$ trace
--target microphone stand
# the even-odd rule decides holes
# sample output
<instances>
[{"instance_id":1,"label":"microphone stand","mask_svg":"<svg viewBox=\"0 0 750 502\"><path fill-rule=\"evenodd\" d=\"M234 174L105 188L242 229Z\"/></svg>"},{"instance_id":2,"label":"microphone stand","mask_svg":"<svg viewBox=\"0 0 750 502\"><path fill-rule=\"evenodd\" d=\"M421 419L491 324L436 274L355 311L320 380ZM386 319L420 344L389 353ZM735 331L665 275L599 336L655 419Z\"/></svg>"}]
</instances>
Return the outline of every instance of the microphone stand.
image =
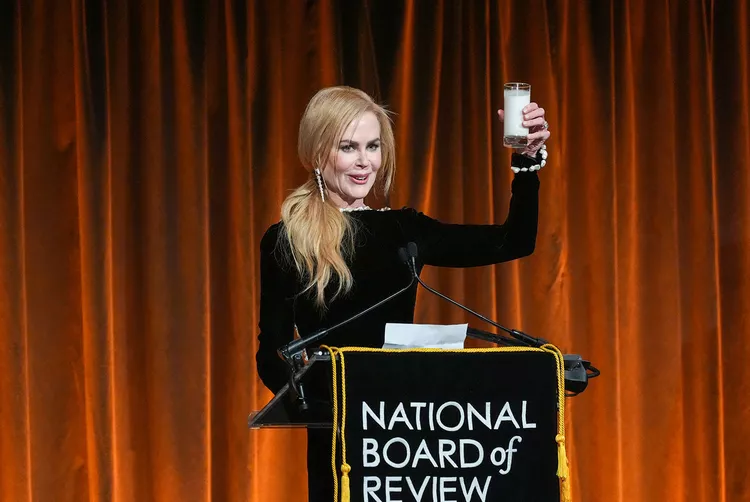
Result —
<instances>
[{"instance_id":1,"label":"microphone stand","mask_svg":"<svg viewBox=\"0 0 750 502\"><path fill-rule=\"evenodd\" d=\"M516 329L509 329L457 302L427 285L418 277L415 259L418 255L417 245L413 242L408 242L407 249L409 266L414 279L427 290L501 330L511 335L513 339L508 337L470 328L467 333L470 337L508 346L528 346L538 348L550 342L541 338L533 337ZM600 375L600 371L579 355L575 354L564 354L563 356L566 396L570 397L578 395L586 389L589 379Z\"/></svg>"},{"instance_id":2,"label":"microphone stand","mask_svg":"<svg viewBox=\"0 0 750 502\"><path fill-rule=\"evenodd\" d=\"M418 254L417 245L413 242L409 242L407 246L407 251L410 259L409 263L412 274L418 283L432 293L444 299L475 316L509 334L514 338L520 341L524 345L538 348L549 342L541 338L536 338L517 330L507 328L457 302L443 294L435 290L423 282L419 277L417 273L415 258Z\"/></svg>"},{"instance_id":3,"label":"microphone stand","mask_svg":"<svg viewBox=\"0 0 750 502\"><path fill-rule=\"evenodd\" d=\"M279 356L292 366L300 361L295 356L299 355L302 351L326 337L328 333L358 318L392 299L411 288L415 280L413 275L408 285L385 298L373 305L349 318L346 319L333 326L319 330L307 337L297 339L290 342L278 349Z\"/></svg>"},{"instance_id":4,"label":"microphone stand","mask_svg":"<svg viewBox=\"0 0 750 502\"><path fill-rule=\"evenodd\" d=\"M536 338L517 330L507 328L457 302L427 285L418 277L415 259L418 254L417 245L410 241L406 248L400 248L398 252L401 260L409 266L411 278L406 286L362 311L330 327L318 330L309 336L293 340L278 349L277 353L286 363L289 369L289 391L297 403L298 408L302 413L310 409L302 384L295 379L296 374L305 364L305 350L321 341L332 331L362 316L410 289L416 281L429 291L501 330L509 334L512 338L468 327L467 335L474 338L508 346L528 346L538 348L549 342L541 338ZM586 389L588 379L599 375L599 371L578 355L564 355L566 390L573 392L569 396L576 395Z\"/></svg>"},{"instance_id":5,"label":"microphone stand","mask_svg":"<svg viewBox=\"0 0 750 502\"><path fill-rule=\"evenodd\" d=\"M470 327L467 327L467 336L470 338L477 339L504 346L528 346L527 344L519 340L501 335L485 331Z\"/></svg>"},{"instance_id":6,"label":"microphone stand","mask_svg":"<svg viewBox=\"0 0 750 502\"><path fill-rule=\"evenodd\" d=\"M408 285L353 316L346 319L330 327L319 330L307 337L301 337L286 344L277 350L278 355L286 362L289 369L289 388L290 392L296 401L300 411L305 411L309 410L309 405L302 384L295 380L295 374L306 363L303 356L305 349L316 344L328 335L328 333L352 321L373 310L408 290L414 285L415 279L414 274L411 274L411 278ZM409 262L405 259L406 251L401 247L399 254L404 262Z\"/></svg>"}]
</instances>

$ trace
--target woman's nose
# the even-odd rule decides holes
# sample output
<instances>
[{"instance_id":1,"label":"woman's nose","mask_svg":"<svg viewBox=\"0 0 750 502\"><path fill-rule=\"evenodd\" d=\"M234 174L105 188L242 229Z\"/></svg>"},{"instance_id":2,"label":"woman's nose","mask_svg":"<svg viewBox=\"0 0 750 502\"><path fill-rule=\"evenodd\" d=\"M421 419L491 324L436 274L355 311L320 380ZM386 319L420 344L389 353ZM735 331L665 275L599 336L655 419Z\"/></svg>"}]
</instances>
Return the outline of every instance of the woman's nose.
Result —
<instances>
[{"instance_id":1,"label":"woman's nose","mask_svg":"<svg viewBox=\"0 0 750 502\"><path fill-rule=\"evenodd\" d=\"M365 167L369 165L370 162L368 153L365 151L360 151L359 155L358 156L358 165Z\"/></svg>"}]
</instances>

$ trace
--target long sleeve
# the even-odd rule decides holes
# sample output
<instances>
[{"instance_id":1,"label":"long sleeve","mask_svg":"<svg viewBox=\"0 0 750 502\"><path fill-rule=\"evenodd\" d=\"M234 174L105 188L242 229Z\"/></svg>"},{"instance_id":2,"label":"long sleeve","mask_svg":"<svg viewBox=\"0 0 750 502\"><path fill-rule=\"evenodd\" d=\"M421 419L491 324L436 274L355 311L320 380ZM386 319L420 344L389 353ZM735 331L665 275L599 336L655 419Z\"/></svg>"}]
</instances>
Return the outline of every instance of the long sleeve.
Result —
<instances>
[{"instance_id":1,"label":"long sleeve","mask_svg":"<svg viewBox=\"0 0 750 502\"><path fill-rule=\"evenodd\" d=\"M260 377L266 387L276 394L288 380L288 369L285 362L281 360L277 354L277 349L292 340L294 335L294 312L293 299L294 291L289 279L279 263L274 253L277 244L278 224L271 227L263 236L260 247L260 315L259 326L260 332L258 336L259 346L256 356L257 370Z\"/></svg>"},{"instance_id":2,"label":"long sleeve","mask_svg":"<svg viewBox=\"0 0 750 502\"><path fill-rule=\"evenodd\" d=\"M536 173L518 173L512 181L512 194L507 217L503 224L476 225L443 223L412 209L409 232L418 247L418 260L421 264L448 267L469 267L489 265L512 260L530 255L534 251L538 225L538 203L539 179Z\"/></svg>"}]
</instances>

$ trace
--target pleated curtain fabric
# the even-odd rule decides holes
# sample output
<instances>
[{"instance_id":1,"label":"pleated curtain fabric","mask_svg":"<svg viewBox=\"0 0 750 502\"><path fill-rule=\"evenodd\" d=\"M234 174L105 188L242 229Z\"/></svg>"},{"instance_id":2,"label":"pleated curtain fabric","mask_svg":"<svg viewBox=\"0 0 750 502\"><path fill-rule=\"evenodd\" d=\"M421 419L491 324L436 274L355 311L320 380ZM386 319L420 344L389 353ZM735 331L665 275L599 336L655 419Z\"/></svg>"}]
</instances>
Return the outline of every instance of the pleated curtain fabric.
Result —
<instances>
[{"instance_id":1,"label":"pleated curtain fabric","mask_svg":"<svg viewBox=\"0 0 750 502\"><path fill-rule=\"evenodd\" d=\"M167 1L10 0L0 3L0 499L4 501L235 501L290 502L306 500L305 439L303 431L247 431L247 415L271 398L254 371L259 298L258 245L265 228L277 221L283 197L307 178L296 157L297 124L308 99L321 87L342 83L364 89L394 112L398 167L393 197L379 205L413 206L440 220L469 223L502 222L506 215L512 176L496 110L502 107L504 81L528 81L550 124L549 163L541 172L540 226L535 254L520 261L478 269L427 269L423 277L430 285L505 324L554 341L566 352L583 354L603 371L585 393L569 401L568 440L574 501L750 501L750 369L750 91L748 2L649 0L579 2L566 0L404 1L389 0ZM485 325L431 295L419 293L417 322Z\"/></svg>"}]
</instances>

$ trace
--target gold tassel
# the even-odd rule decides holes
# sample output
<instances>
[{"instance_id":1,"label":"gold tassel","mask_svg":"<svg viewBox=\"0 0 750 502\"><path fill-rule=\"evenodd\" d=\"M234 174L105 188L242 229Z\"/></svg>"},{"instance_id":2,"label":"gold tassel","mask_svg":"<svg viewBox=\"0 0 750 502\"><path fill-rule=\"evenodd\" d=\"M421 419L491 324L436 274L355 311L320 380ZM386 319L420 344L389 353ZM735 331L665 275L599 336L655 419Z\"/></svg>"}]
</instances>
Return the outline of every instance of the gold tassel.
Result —
<instances>
[{"instance_id":1,"label":"gold tassel","mask_svg":"<svg viewBox=\"0 0 750 502\"><path fill-rule=\"evenodd\" d=\"M351 467L347 463L342 464L341 491L341 502L350 502L350 486L348 473L351 471Z\"/></svg>"},{"instance_id":2,"label":"gold tassel","mask_svg":"<svg viewBox=\"0 0 750 502\"><path fill-rule=\"evenodd\" d=\"M571 502L572 500L569 479L569 469L565 443L565 437L562 435L556 435L556 441L558 444L558 466L557 475L560 480L561 486L561 502Z\"/></svg>"}]
</instances>

